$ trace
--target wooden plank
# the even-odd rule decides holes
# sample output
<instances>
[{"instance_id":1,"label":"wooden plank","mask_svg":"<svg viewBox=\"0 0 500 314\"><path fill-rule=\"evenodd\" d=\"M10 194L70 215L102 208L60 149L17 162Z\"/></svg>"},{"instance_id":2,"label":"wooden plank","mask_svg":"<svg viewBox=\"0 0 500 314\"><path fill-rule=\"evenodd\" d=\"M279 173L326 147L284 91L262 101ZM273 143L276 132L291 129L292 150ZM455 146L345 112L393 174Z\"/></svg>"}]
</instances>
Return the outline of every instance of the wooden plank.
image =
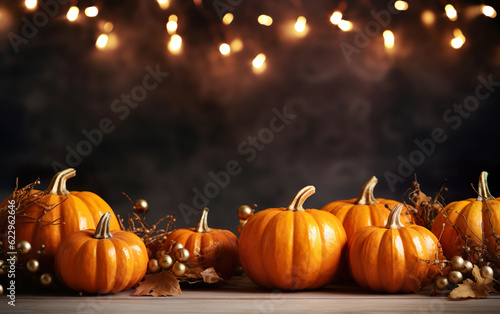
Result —
<instances>
[{"instance_id":1,"label":"wooden plank","mask_svg":"<svg viewBox=\"0 0 500 314\"><path fill-rule=\"evenodd\" d=\"M145 297L132 297L133 290L126 291L113 295L94 296L54 295L45 296L35 295L18 295L16 299L16 308L9 306L5 297L0 298L0 313L99 313L118 312L131 313L154 312L191 313L196 312L219 313L272 313L324 312L407 312L428 313L459 312L485 312L497 313L500 305L500 296L496 295L480 300L450 301L444 296L429 296L430 290L425 290L416 294L381 294L364 291L354 284L346 284L336 283L315 291L286 292L263 290L253 284L245 277L236 277L230 281L230 284L218 287L205 287L183 286L183 295L163 298Z\"/></svg>"}]
</instances>

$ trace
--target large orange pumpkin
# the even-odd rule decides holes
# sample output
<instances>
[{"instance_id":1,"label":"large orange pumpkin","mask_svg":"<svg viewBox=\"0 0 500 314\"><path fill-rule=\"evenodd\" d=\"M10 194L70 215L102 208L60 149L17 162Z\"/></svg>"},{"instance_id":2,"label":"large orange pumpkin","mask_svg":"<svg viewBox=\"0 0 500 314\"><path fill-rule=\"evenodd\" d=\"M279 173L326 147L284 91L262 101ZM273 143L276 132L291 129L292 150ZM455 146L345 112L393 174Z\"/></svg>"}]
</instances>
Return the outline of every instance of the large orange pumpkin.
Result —
<instances>
[{"instance_id":1,"label":"large orange pumpkin","mask_svg":"<svg viewBox=\"0 0 500 314\"><path fill-rule=\"evenodd\" d=\"M375 199L373 192L378 180L374 175L362 188L359 197L355 199L334 201L324 206L322 209L335 215L342 223L346 232L348 240L360 229L367 226L385 226L390 213L390 211L386 206L390 208L403 203L394 200L379 198ZM411 214L401 213L402 222L406 225L411 223Z\"/></svg>"},{"instance_id":2,"label":"large orange pumpkin","mask_svg":"<svg viewBox=\"0 0 500 314\"><path fill-rule=\"evenodd\" d=\"M74 290L94 294L114 293L131 288L143 278L146 272L148 263L148 253L143 241L133 233L119 230L110 231L111 212L107 212L101 217L96 229L89 229L76 232L63 239L59 246L55 259L57 273L65 285Z\"/></svg>"},{"instance_id":3,"label":"large orange pumpkin","mask_svg":"<svg viewBox=\"0 0 500 314\"><path fill-rule=\"evenodd\" d=\"M403 205L396 205L391 212L385 227L366 227L358 231L349 242L349 262L353 277L357 283L363 287L376 291L393 293L400 292L417 292L422 287L431 281L438 271L437 266L433 263L427 263L426 260L432 261L442 257L437 239L432 232L422 226L414 225L405 227L401 222L400 215Z\"/></svg>"},{"instance_id":4,"label":"large orange pumpkin","mask_svg":"<svg viewBox=\"0 0 500 314\"><path fill-rule=\"evenodd\" d=\"M96 194L89 192L82 192L68 191L66 187L66 183L68 179L74 177L76 173L75 169L69 168L58 173L54 176L47 190L45 191L46 195L30 206L25 211L25 215L16 215L16 243L25 240L29 241L34 249L30 252L29 256L34 257L37 250L40 250L41 244L45 245L44 252L49 255L54 256L61 240L73 232L96 227L97 223L102 215L107 212L111 213L111 230L121 229L117 218L108 204ZM53 209L49 210L43 204L50 204L54 206ZM13 196L10 196L0 207L1 208L5 207L8 201ZM32 191L32 194L39 193L41 191ZM5 240L4 245L8 245ZM41 216L43 221L39 220Z\"/></svg>"},{"instance_id":5,"label":"large orange pumpkin","mask_svg":"<svg viewBox=\"0 0 500 314\"><path fill-rule=\"evenodd\" d=\"M174 230L167 238L164 243L164 249L168 252L175 243L180 243L187 249L192 257L188 262L191 266L200 266L204 268L214 267L217 272L226 280L236 273L239 262L238 253L238 239L235 234L228 230L209 228L207 221L209 209L204 207L200 217L197 228L183 228Z\"/></svg>"},{"instance_id":6,"label":"large orange pumpkin","mask_svg":"<svg viewBox=\"0 0 500 314\"><path fill-rule=\"evenodd\" d=\"M240 236L240 260L244 271L251 280L260 286L271 289L293 290L312 289L324 286L333 279L338 269L342 254L346 246L347 241L344 229L338 218L325 211L314 209L303 209L303 202L316 191L312 185L300 190L287 208L271 208L258 212L249 219Z\"/></svg>"},{"instance_id":7,"label":"large orange pumpkin","mask_svg":"<svg viewBox=\"0 0 500 314\"><path fill-rule=\"evenodd\" d=\"M492 261L500 261L500 248L496 246L496 241L495 234L500 236L500 199L496 199L491 194L487 182L488 173L483 171L480 175L477 192L479 197L449 203L444 209L439 212L434 221L431 230L440 240L446 257L450 259L454 256L462 256L462 252L467 252L467 256L463 256L476 263L478 259L477 251L473 248L482 248L483 238L488 249L488 259ZM465 246L470 247L470 250L462 249ZM453 223L457 229L452 227Z\"/></svg>"}]
</instances>

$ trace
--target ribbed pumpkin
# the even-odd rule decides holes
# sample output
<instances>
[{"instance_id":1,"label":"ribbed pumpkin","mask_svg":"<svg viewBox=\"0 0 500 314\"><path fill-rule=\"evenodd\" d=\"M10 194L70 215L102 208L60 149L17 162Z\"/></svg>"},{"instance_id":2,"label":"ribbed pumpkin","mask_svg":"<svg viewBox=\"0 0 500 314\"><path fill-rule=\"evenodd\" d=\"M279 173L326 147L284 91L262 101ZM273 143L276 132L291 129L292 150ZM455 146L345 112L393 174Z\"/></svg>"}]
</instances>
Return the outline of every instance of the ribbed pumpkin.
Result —
<instances>
[{"instance_id":1,"label":"ribbed pumpkin","mask_svg":"<svg viewBox=\"0 0 500 314\"><path fill-rule=\"evenodd\" d=\"M97 223L102 215L107 212L111 213L111 230L121 229L120 228L117 218L108 204L96 194L89 192L77 192L73 191L69 192L66 187L66 183L68 179L74 177L76 173L75 169L70 168L60 172L55 175L46 191L47 195L25 210L26 216L20 215L16 215L16 243L25 240L29 241L34 249L30 253L28 256L35 257L36 251L39 250L41 245L45 245L45 253L54 257L58 246L63 238L76 231L92 228L96 228ZM49 211L40 206L42 202L47 204L58 205ZM55 221L54 225L37 222L42 215L45 222L50 222ZM0 206L2 209L13 196L11 196ZM38 193L41 191L32 191L32 193Z\"/></svg>"},{"instance_id":2,"label":"ribbed pumpkin","mask_svg":"<svg viewBox=\"0 0 500 314\"><path fill-rule=\"evenodd\" d=\"M373 192L378 180L374 175L369 181L365 183L357 199L343 200L335 201L325 205L322 209L335 215L342 223L346 232L348 240L360 229L367 226L377 226L381 227L386 225L390 212L386 205L391 209L396 205L403 204L398 201L380 198L375 199ZM411 214L402 213L401 217L404 224L406 225L411 223Z\"/></svg>"},{"instance_id":3,"label":"ribbed pumpkin","mask_svg":"<svg viewBox=\"0 0 500 314\"><path fill-rule=\"evenodd\" d=\"M164 243L164 250L169 251L173 244L178 243L182 244L190 253L192 257L188 262L191 266L200 266L204 268L214 267L217 272L226 280L236 273L239 262L238 253L238 239L236 235L229 230L209 228L207 221L209 209L205 207L200 216L198 224L196 228L183 228L174 230L167 238Z\"/></svg>"},{"instance_id":4,"label":"ribbed pumpkin","mask_svg":"<svg viewBox=\"0 0 500 314\"><path fill-rule=\"evenodd\" d=\"M414 225L405 227L401 222L400 216L403 205L396 205L391 212L385 227L365 227L358 231L349 242L349 262L353 277L357 283L363 287L376 291L394 293L401 292L406 293L419 291L421 287L429 283L438 271L435 264L427 263L423 260L432 261L442 257L437 239L432 232L422 226Z\"/></svg>"},{"instance_id":5,"label":"ribbed pumpkin","mask_svg":"<svg viewBox=\"0 0 500 314\"><path fill-rule=\"evenodd\" d=\"M240 238L240 260L244 271L253 282L265 288L271 289L292 290L313 289L322 287L333 279L338 269L342 253L346 247L347 237L339 219L325 211L314 209L303 209L303 202L316 191L312 185L300 190L287 208L270 208L259 212L253 215L243 229Z\"/></svg>"},{"instance_id":6,"label":"ribbed pumpkin","mask_svg":"<svg viewBox=\"0 0 500 314\"><path fill-rule=\"evenodd\" d=\"M490 193L487 181L488 173L483 171L480 175L477 192L479 197L449 203L444 209L439 212L434 221L431 229L434 234L439 238L443 248L445 256L449 259L456 255L463 256L457 248L464 246L478 246L485 238L490 260L500 260L500 254L495 247L496 243L494 233L500 236L500 199L496 199ZM470 250L467 257L471 261L476 262L478 258L477 254L474 250ZM460 231L460 237L452 226L454 223ZM500 268L500 261L498 265Z\"/></svg>"},{"instance_id":7,"label":"ribbed pumpkin","mask_svg":"<svg viewBox=\"0 0 500 314\"><path fill-rule=\"evenodd\" d=\"M76 232L63 239L57 251L55 260L57 273L64 284L73 290L93 294L98 294L114 293L131 288L143 278L146 272L148 263L148 253L143 241L133 233L119 230L110 231L110 225L111 213L107 212L101 217L96 229L89 229Z\"/></svg>"}]
</instances>

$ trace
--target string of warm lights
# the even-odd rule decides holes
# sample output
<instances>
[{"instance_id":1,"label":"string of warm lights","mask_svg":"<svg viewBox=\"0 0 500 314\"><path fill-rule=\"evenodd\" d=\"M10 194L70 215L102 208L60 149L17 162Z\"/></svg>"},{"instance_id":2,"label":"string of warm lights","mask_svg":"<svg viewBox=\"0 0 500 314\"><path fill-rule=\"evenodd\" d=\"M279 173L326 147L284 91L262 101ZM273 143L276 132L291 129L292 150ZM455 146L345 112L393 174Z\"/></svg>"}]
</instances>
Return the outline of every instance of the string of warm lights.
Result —
<instances>
[{"instance_id":1,"label":"string of warm lights","mask_svg":"<svg viewBox=\"0 0 500 314\"><path fill-rule=\"evenodd\" d=\"M172 54L179 54L182 50L182 39L181 35L177 34L178 24L178 17L172 13L166 23L166 30L169 37L167 47L168 51ZM95 44L98 50L111 49L117 46L118 38L112 33L113 27L112 22L106 21L100 21L100 26L101 34L98 35ZM330 19L331 24L339 28L341 31L348 32L353 30L355 26L352 22L346 19L342 10L336 10L331 14ZM486 5L474 5L464 9L463 15L483 15L490 18L495 18L497 14L496 10L492 6ZM232 52L237 52L243 49L243 41L237 37L230 42L221 42L218 46L218 50L222 56L229 56ZM306 36L309 26L305 16L298 16L293 23L293 30L297 37L301 37ZM466 38L463 33L459 28L454 28L453 33L453 37L450 42L450 46L455 49L461 48L466 43ZM392 51L396 46L396 39L394 33L389 29L385 29L382 34L386 51ZM259 73L263 72L266 66L266 55L261 52L256 55L252 61L252 65L255 73ZM74 22L78 20L82 14L80 9L74 1L72 6L67 10L66 17L69 22ZM430 27L436 22L436 14L430 10L424 10L421 14L421 20L424 25ZM448 3L443 8L445 15L452 22L459 20L459 13L453 5ZM99 14L99 7L95 5L84 7L83 11L84 15L89 18L96 18ZM268 27L273 25L274 21L272 17L268 15L262 14L257 17L257 23ZM394 8L399 11L407 11L410 7L409 2L399 0L394 2ZM222 24L227 27L232 23L235 17L232 13L228 12L222 18ZM38 0L25 0L24 3L27 9L33 11L37 9L38 5ZM160 9L167 10L170 5L170 0L156 0ZM193 0L196 7L202 7L202 0Z\"/></svg>"}]
</instances>

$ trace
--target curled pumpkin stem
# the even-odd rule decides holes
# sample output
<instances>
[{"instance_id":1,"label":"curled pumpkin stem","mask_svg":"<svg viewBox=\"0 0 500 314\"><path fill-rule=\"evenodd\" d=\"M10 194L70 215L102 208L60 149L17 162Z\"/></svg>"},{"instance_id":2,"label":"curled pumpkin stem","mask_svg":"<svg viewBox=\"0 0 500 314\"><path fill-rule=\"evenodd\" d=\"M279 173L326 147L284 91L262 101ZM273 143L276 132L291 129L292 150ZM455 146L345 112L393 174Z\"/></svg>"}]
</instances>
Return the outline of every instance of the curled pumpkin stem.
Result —
<instances>
[{"instance_id":1,"label":"curled pumpkin stem","mask_svg":"<svg viewBox=\"0 0 500 314\"><path fill-rule=\"evenodd\" d=\"M304 211L303 204L308 197L315 193L315 187L313 186L307 186L305 187L299 191L286 210L289 211Z\"/></svg>"},{"instance_id":2,"label":"curled pumpkin stem","mask_svg":"<svg viewBox=\"0 0 500 314\"><path fill-rule=\"evenodd\" d=\"M366 182L362 188L360 194L358 198L355 202L355 204L364 205L368 205L380 203L375 199L373 192L374 188L378 182L378 179L374 176L372 176L369 181Z\"/></svg>"}]
</instances>

